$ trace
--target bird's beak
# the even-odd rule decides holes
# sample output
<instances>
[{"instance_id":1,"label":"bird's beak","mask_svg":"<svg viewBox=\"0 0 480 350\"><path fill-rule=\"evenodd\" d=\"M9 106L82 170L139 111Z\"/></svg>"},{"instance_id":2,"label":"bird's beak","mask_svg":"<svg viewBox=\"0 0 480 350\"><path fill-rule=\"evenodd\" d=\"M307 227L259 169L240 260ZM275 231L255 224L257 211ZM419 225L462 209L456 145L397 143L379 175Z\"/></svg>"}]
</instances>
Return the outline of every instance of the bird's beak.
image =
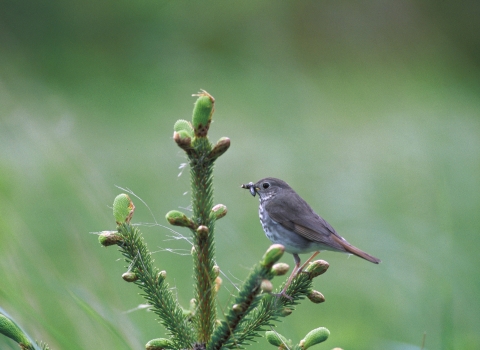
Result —
<instances>
[{"instance_id":1,"label":"bird's beak","mask_svg":"<svg viewBox=\"0 0 480 350\"><path fill-rule=\"evenodd\" d=\"M247 184L242 184L241 188L249 189L250 193L255 197L257 193L257 189L253 183L251 182Z\"/></svg>"}]
</instances>

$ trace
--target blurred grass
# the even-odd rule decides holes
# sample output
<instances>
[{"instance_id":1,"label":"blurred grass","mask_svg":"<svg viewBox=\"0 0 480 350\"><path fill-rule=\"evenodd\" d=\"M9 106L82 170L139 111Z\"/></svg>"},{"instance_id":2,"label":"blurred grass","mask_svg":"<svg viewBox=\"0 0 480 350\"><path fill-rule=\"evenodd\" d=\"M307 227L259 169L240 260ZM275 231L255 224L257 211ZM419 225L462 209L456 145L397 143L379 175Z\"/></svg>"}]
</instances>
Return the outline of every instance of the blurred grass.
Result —
<instances>
[{"instance_id":1,"label":"blurred grass","mask_svg":"<svg viewBox=\"0 0 480 350\"><path fill-rule=\"evenodd\" d=\"M316 284L328 301L314 308L306 302L277 328L281 334L298 341L311 329L323 325L332 333L324 348L387 349L419 349L426 331L426 349L470 349L479 347L480 283L476 275L480 201L480 94L477 5L406 1L393 4L379 2L283 3L230 2L191 3L181 2L83 2L4 2L0 17L0 149L0 303L33 338L45 340L55 349L140 349L149 339L164 335L153 314L140 310L127 313L143 302L136 289L119 279L125 267L116 250L101 248L92 232L115 228L109 207L120 186L130 188L147 203L153 214L137 200L134 222L163 224L166 211L189 205L188 170L178 177L184 158L172 140L173 122L190 116L194 100L189 95L204 87L218 100L209 138L231 137L232 147L216 166L216 201L228 205L229 213L217 226L217 262L233 283L243 279L268 246L257 217L257 202L238 185L272 175L286 180L349 241L384 261L378 266L339 254L320 254L332 267ZM191 297L191 258L166 252L161 248L190 249L188 242L169 240L170 231L160 226L143 226L142 231L161 268L166 270L183 306ZM226 307L233 285L225 278L218 309ZM16 348L6 339L0 338L0 349ZM265 349L264 339L251 349Z\"/></svg>"}]
</instances>

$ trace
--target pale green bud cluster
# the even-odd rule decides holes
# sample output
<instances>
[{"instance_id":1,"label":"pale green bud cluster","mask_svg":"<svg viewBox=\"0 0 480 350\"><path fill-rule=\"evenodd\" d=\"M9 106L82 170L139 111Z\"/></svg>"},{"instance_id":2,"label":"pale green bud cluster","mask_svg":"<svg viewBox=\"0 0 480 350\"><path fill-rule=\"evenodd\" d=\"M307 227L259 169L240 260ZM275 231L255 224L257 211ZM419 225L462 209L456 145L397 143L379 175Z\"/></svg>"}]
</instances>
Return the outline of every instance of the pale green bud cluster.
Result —
<instances>
[{"instance_id":1,"label":"pale green bud cluster","mask_svg":"<svg viewBox=\"0 0 480 350\"><path fill-rule=\"evenodd\" d=\"M309 273L310 278L312 279L326 272L329 267L329 263L323 260L317 260L312 262L308 265L308 266L305 271Z\"/></svg>"},{"instance_id":2,"label":"pale green bud cluster","mask_svg":"<svg viewBox=\"0 0 480 350\"><path fill-rule=\"evenodd\" d=\"M260 286L261 290L265 293L269 293L272 292L273 288L273 285L271 281L267 279L263 279Z\"/></svg>"},{"instance_id":3,"label":"pale green bud cluster","mask_svg":"<svg viewBox=\"0 0 480 350\"><path fill-rule=\"evenodd\" d=\"M16 323L6 316L0 312L0 334L2 334L18 343L24 349L30 349L31 343L23 332L17 325Z\"/></svg>"},{"instance_id":4,"label":"pale green bud cluster","mask_svg":"<svg viewBox=\"0 0 480 350\"><path fill-rule=\"evenodd\" d=\"M273 345L277 347L279 348L277 349L289 349L293 347L292 341L287 339L282 335L277 332L272 331L268 331L264 334L268 342Z\"/></svg>"},{"instance_id":5,"label":"pale green bud cluster","mask_svg":"<svg viewBox=\"0 0 480 350\"><path fill-rule=\"evenodd\" d=\"M289 265L285 263L277 263L273 265L271 270L274 275L277 276L281 276L285 275L288 271L289 269Z\"/></svg>"},{"instance_id":6,"label":"pale green bud cluster","mask_svg":"<svg viewBox=\"0 0 480 350\"><path fill-rule=\"evenodd\" d=\"M210 94L203 90L199 93L194 95L199 97L195 103L193 112L192 121L195 137L206 137L208 132L214 110L214 106L215 100Z\"/></svg>"},{"instance_id":7,"label":"pale green bud cluster","mask_svg":"<svg viewBox=\"0 0 480 350\"><path fill-rule=\"evenodd\" d=\"M151 340L146 344L146 350L161 350L174 349L174 345L173 342L168 339L162 338L159 338Z\"/></svg>"},{"instance_id":8,"label":"pale green bud cluster","mask_svg":"<svg viewBox=\"0 0 480 350\"><path fill-rule=\"evenodd\" d=\"M227 208L225 205L221 204L218 204L214 206L211 211L213 215L213 217L217 220L224 217L227 213Z\"/></svg>"},{"instance_id":9,"label":"pale green bud cluster","mask_svg":"<svg viewBox=\"0 0 480 350\"><path fill-rule=\"evenodd\" d=\"M190 122L185 120L180 119L182 120L177 120L177 121L174 125L174 131L177 132L184 132L188 137L193 138L194 134L194 131L192 126Z\"/></svg>"},{"instance_id":10,"label":"pale green bud cluster","mask_svg":"<svg viewBox=\"0 0 480 350\"><path fill-rule=\"evenodd\" d=\"M314 290L312 290L307 296L309 300L316 304L323 303L325 300L325 298L321 292Z\"/></svg>"},{"instance_id":11,"label":"pale green bud cluster","mask_svg":"<svg viewBox=\"0 0 480 350\"><path fill-rule=\"evenodd\" d=\"M320 327L311 331L301 340L299 344L301 348L301 349L305 350L309 348L314 345L318 344L327 340L330 334L329 330L324 327Z\"/></svg>"},{"instance_id":12,"label":"pale green bud cluster","mask_svg":"<svg viewBox=\"0 0 480 350\"><path fill-rule=\"evenodd\" d=\"M119 225L123 223L129 223L133 215L135 207L129 196L126 194L120 194L114 199L113 208L113 214L117 224Z\"/></svg>"},{"instance_id":13,"label":"pale green bud cluster","mask_svg":"<svg viewBox=\"0 0 480 350\"><path fill-rule=\"evenodd\" d=\"M267 341L271 344L277 347L281 350L286 349L299 349L306 350L314 345L321 343L328 339L330 334L329 330L323 327L320 327L311 331L300 341L298 345L293 346L292 340L288 340L282 335L277 332L271 331L267 331L265 334Z\"/></svg>"},{"instance_id":14,"label":"pale green bud cluster","mask_svg":"<svg viewBox=\"0 0 480 350\"><path fill-rule=\"evenodd\" d=\"M197 94L192 95L198 97L194 105L192 118L192 122L181 119L174 124L174 131L173 138L177 145L185 151L190 157L194 157L197 151L198 145L203 143L196 142L202 139L206 139L212 119L215 108L215 98L203 89ZM211 145L207 139L207 141L211 150L206 155L203 159L206 161L212 162L225 153L230 146L230 139L227 137L221 137L215 145Z\"/></svg>"},{"instance_id":15,"label":"pale green bud cluster","mask_svg":"<svg viewBox=\"0 0 480 350\"><path fill-rule=\"evenodd\" d=\"M121 242L122 242L123 239L121 235L119 235L117 231L102 231L98 238L100 244L106 247L108 246L115 245Z\"/></svg>"},{"instance_id":16,"label":"pale green bud cluster","mask_svg":"<svg viewBox=\"0 0 480 350\"><path fill-rule=\"evenodd\" d=\"M185 120L178 120L174 126L174 135L173 137L178 146L186 151L188 151L192 148L191 145L192 138L194 137L194 132L191 123Z\"/></svg>"},{"instance_id":17,"label":"pale green bud cluster","mask_svg":"<svg viewBox=\"0 0 480 350\"><path fill-rule=\"evenodd\" d=\"M271 267L283 256L285 249L283 245L278 244L274 244L269 247L269 248L264 255L261 261L261 265L265 267Z\"/></svg>"},{"instance_id":18,"label":"pale green bud cluster","mask_svg":"<svg viewBox=\"0 0 480 350\"><path fill-rule=\"evenodd\" d=\"M230 146L230 139L227 137L223 137L219 139L219 140L215 145L210 153L209 158L211 160L215 160L226 152Z\"/></svg>"},{"instance_id":19,"label":"pale green bud cluster","mask_svg":"<svg viewBox=\"0 0 480 350\"><path fill-rule=\"evenodd\" d=\"M188 218L185 214L181 212L176 210L172 210L167 213L166 216L167 221L172 225L176 226L187 227L194 229L195 225L192 220Z\"/></svg>"},{"instance_id":20,"label":"pale green bud cluster","mask_svg":"<svg viewBox=\"0 0 480 350\"><path fill-rule=\"evenodd\" d=\"M133 272L124 272L126 273L122 274L122 278L127 282L136 282L134 281L138 280L138 276Z\"/></svg>"}]
</instances>

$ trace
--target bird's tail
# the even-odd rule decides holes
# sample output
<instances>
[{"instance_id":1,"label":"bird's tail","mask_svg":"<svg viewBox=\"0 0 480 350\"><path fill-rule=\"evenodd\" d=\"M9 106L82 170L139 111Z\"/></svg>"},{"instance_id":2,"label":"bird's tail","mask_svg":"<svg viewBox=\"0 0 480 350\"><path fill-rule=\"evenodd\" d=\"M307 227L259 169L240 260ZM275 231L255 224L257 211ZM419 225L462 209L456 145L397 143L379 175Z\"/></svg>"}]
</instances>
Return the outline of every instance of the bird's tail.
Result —
<instances>
[{"instance_id":1,"label":"bird's tail","mask_svg":"<svg viewBox=\"0 0 480 350\"><path fill-rule=\"evenodd\" d=\"M340 237L338 237L335 235L330 236L339 244L343 247L346 252L355 255L373 263L377 264L381 262L381 260L361 250L350 244L345 240Z\"/></svg>"}]
</instances>

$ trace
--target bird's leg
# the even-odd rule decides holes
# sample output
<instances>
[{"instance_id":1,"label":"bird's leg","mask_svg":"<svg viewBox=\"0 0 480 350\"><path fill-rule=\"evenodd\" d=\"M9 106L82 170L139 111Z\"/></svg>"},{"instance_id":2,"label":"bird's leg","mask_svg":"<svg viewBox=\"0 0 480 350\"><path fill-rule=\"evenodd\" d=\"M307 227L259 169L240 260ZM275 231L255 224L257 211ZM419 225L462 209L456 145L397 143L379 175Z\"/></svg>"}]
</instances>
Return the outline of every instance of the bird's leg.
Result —
<instances>
[{"instance_id":1,"label":"bird's leg","mask_svg":"<svg viewBox=\"0 0 480 350\"><path fill-rule=\"evenodd\" d=\"M303 272L304 268L321 252L317 251L315 252L314 252L312 256L307 260L305 262L297 271L296 274L297 275Z\"/></svg>"},{"instance_id":2,"label":"bird's leg","mask_svg":"<svg viewBox=\"0 0 480 350\"><path fill-rule=\"evenodd\" d=\"M293 298L286 294L286 291L289 286L294 278L304 271L302 270L321 252L318 251L314 252L310 258L306 260L304 264L301 267L300 264L301 260L298 254L293 254L294 259L295 263L295 267L292 272L287 281L287 282L282 290L277 296L282 296L292 300Z\"/></svg>"},{"instance_id":3,"label":"bird's leg","mask_svg":"<svg viewBox=\"0 0 480 350\"><path fill-rule=\"evenodd\" d=\"M298 254L293 254L294 259L295 263L295 267L292 272L287 281L284 287L280 293L276 296L282 296L292 300L293 298L287 295L286 292L287 289L291 283L294 277L297 276L298 273L297 272L300 266L300 261L301 263L300 256L299 258Z\"/></svg>"}]
</instances>

